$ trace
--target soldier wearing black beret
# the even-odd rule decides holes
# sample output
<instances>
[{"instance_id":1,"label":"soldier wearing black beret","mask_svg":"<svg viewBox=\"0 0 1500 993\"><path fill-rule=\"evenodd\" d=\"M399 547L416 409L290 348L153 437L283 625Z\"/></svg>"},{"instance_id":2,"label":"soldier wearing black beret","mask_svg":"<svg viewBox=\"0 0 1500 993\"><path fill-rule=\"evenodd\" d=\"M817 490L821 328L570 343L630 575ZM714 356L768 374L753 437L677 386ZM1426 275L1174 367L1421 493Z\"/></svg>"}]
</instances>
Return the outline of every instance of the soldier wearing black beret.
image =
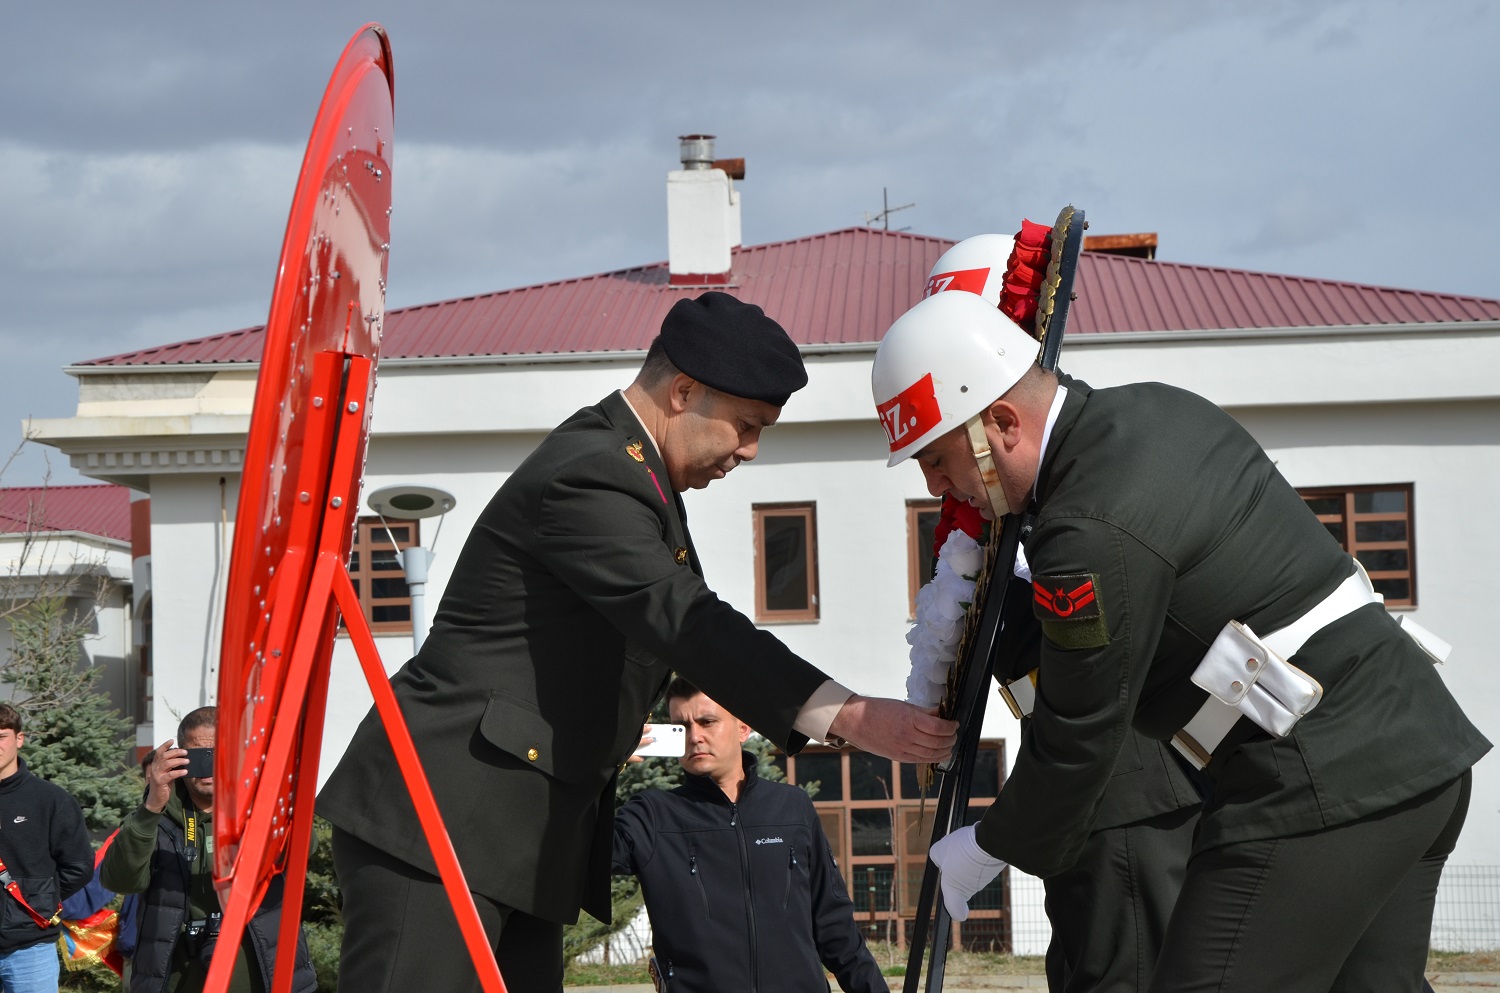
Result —
<instances>
[{"instance_id":1,"label":"soldier wearing black beret","mask_svg":"<svg viewBox=\"0 0 1500 993\"><path fill-rule=\"evenodd\" d=\"M660 350L676 369L705 385L726 394L782 407L793 393L807 384L807 377L797 348L781 327L758 307L738 300L728 294L714 291L693 299L681 299L668 312L652 351Z\"/></svg>"},{"instance_id":2,"label":"soldier wearing black beret","mask_svg":"<svg viewBox=\"0 0 1500 993\"><path fill-rule=\"evenodd\" d=\"M479 517L460 555L426 642L391 681L511 993L562 989L562 927L583 910L608 921L615 771L638 745L641 724L676 669L791 754L813 740L834 736L903 762L931 762L948 757L956 726L902 702L854 695L718 598L703 581L679 494L717 479L756 456L761 434L808 379L795 343L759 308L716 291L674 304L633 383L565 420L512 474ZM334 858L345 903L340 986L366 993L413 989L478 990L477 980L383 729L373 710L364 720L319 798L318 811L334 824Z\"/></svg>"}]
</instances>

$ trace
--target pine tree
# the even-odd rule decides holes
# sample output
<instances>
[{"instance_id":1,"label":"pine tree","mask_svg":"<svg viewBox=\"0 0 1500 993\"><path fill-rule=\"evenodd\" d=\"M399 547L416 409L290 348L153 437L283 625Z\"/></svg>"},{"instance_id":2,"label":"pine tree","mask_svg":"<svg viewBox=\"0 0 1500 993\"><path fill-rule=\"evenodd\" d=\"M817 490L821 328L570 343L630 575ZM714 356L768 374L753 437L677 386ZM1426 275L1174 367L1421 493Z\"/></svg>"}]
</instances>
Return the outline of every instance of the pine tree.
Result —
<instances>
[{"instance_id":1,"label":"pine tree","mask_svg":"<svg viewBox=\"0 0 1500 993\"><path fill-rule=\"evenodd\" d=\"M110 707L110 698L95 688L103 667L86 665L80 643L94 621L92 610L71 610L63 596L45 596L27 601L8 615L13 641L10 658L0 669L0 679L14 685L17 705L25 717L26 742L22 754L30 771L68 791L81 803L89 828L97 831L114 829L140 801L143 786L138 770L126 763L131 723Z\"/></svg>"}]
</instances>

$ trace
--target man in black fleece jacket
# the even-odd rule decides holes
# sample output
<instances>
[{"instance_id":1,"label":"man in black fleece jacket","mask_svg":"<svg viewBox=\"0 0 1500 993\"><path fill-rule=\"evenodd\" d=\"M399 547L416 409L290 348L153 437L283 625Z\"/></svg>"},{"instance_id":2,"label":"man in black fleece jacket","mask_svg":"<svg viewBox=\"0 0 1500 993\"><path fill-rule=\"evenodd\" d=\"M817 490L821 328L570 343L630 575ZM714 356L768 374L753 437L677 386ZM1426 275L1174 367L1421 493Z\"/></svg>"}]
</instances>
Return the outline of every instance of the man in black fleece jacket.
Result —
<instances>
[{"instance_id":1,"label":"man in black fleece jacket","mask_svg":"<svg viewBox=\"0 0 1500 993\"><path fill-rule=\"evenodd\" d=\"M0 988L7 993L56 993L61 962L54 946L61 931L57 916L62 901L87 884L94 874L93 852L80 804L64 789L30 774L19 754L25 739L21 714L10 704L0 702L0 857L5 865L0 880L8 892L0 893Z\"/></svg>"},{"instance_id":2,"label":"man in black fleece jacket","mask_svg":"<svg viewBox=\"0 0 1500 993\"><path fill-rule=\"evenodd\" d=\"M640 880L652 926L659 979L668 993L734 993L757 990L784 993L827 993L826 968L848 993L888 993L888 988L854 920L852 904L811 801L800 787L758 779L755 757L739 747L751 730L680 676L668 686L667 697L672 721L687 725L687 752L681 761L689 776L678 790L646 790L621 808L615 820L613 867L617 874L634 874Z\"/></svg>"}]
</instances>

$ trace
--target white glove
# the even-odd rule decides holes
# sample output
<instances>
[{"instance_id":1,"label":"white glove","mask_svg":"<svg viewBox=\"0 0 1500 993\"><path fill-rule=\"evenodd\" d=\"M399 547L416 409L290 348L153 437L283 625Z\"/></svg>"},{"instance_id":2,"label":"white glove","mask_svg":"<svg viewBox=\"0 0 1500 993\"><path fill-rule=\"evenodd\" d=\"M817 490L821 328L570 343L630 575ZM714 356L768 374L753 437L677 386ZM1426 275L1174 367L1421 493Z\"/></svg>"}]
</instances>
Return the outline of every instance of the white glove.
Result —
<instances>
[{"instance_id":1,"label":"white glove","mask_svg":"<svg viewBox=\"0 0 1500 993\"><path fill-rule=\"evenodd\" d=\"M1000 874L1007 864L991 856L978 846L973 826L965 826L951 833L932 845L929 855L932 860L939 868L942 896L949 915L955 921L966 921L969 915L968 901Z\"/></svg>"}]
</instances>

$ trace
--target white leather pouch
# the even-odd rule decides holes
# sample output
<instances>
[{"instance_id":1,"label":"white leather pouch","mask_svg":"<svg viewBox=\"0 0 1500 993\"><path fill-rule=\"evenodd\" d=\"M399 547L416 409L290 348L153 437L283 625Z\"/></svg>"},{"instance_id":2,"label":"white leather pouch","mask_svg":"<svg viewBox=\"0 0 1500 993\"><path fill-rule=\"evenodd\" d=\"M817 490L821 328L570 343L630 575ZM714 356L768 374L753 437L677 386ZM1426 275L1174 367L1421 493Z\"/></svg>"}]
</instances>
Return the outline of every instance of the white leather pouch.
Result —
<instances>
[{"instance_id":1,"label":"white leather pouch","mask_svg":"<svg viewBox=\"0 0 1500 993\"><path fill-rule=\"evenodd\" d=\"M1238 706L1264 671L1265 665L1271 654L1249 628L1232 619L1220 632L1191 676L1194 683L1227 704Z\"/></svg>"},{"instance_id":2,"label":"white leather pouch","mask_svg":"<svg viewBox=\"0 0 1500 993\"><path fill-rule=\"evenodd\" d=\"M1322 687L1316 681L1269 650L1250 628L1232 619L1221 631L1192 675L1193 682L1223 702L1235 707L1262 728L1278 736L1285 736L1300 718L1316 706L1322 697Z\"/></svg>"}]
</instances>

